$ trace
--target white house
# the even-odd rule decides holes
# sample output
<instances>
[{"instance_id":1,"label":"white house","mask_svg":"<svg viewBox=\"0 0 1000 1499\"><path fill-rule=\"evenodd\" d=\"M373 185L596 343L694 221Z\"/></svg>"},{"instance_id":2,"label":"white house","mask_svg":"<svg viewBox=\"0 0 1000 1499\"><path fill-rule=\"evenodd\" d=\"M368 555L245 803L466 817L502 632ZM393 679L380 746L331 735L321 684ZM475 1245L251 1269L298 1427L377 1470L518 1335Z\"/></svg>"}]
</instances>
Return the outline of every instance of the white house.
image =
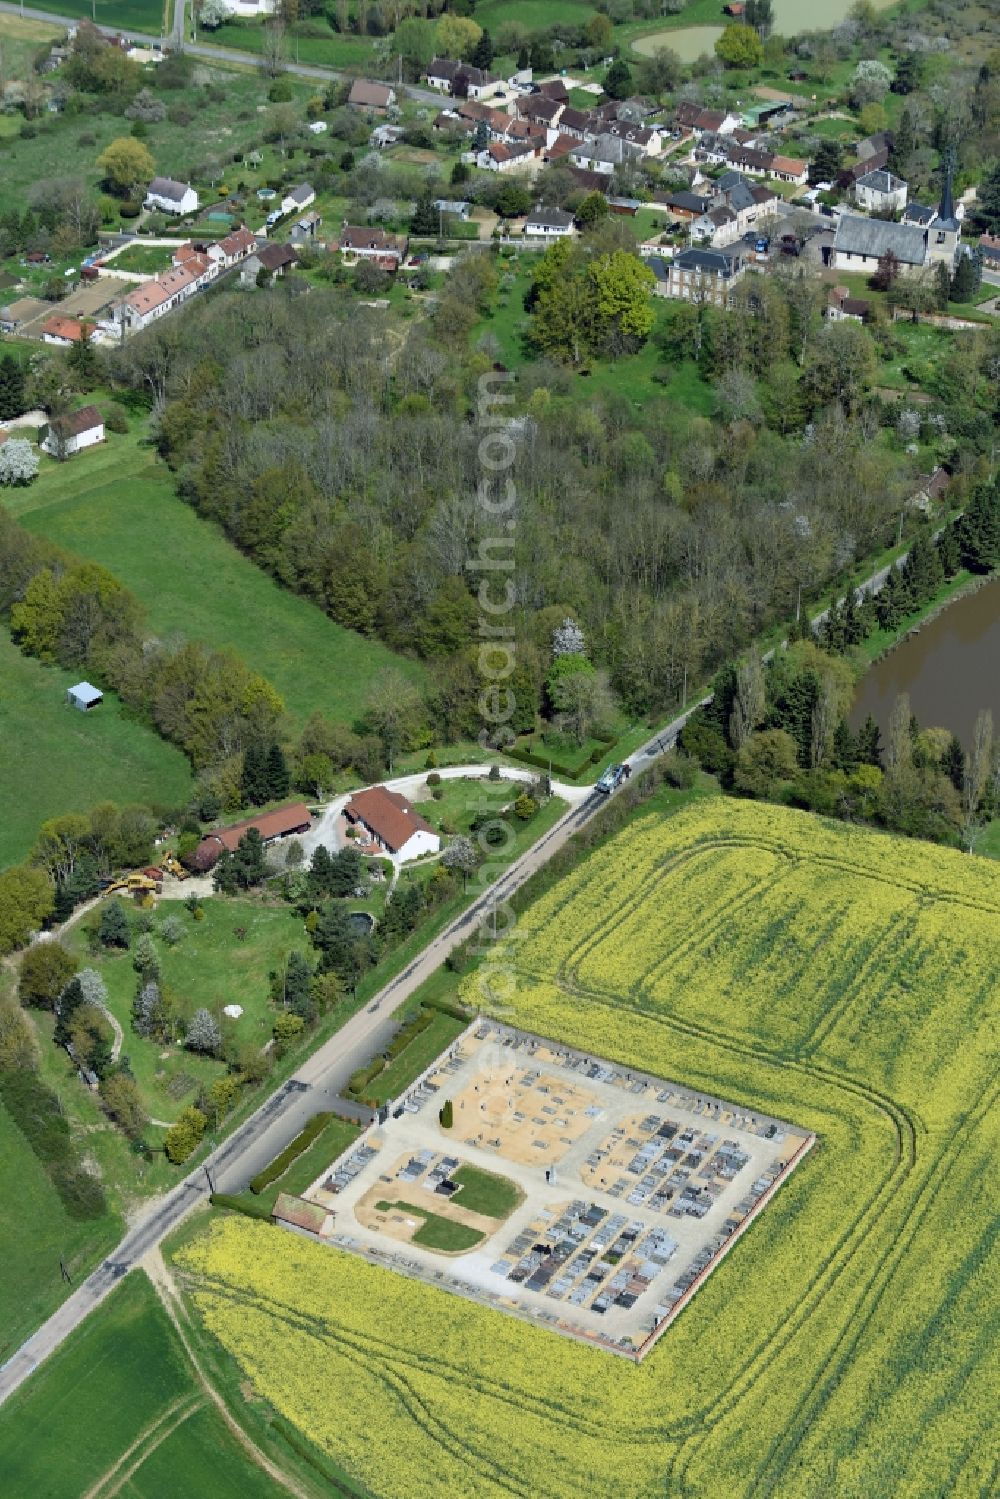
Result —
<instances>
[{"instance_id":1,"label":"white house","mask_svg":"<svg viewBox=\"0 0 1000 1499\"><path fill-rule=\"evenodd\" d=\"M197 192L190 186L165 177L154 177L149 186L144 203L144 207L158 209L172 215L190 214L199 208L199 198Z\"/></svg>"},{"instance_id":2,"label":"white house","mask_svg":"<svg viewBox=\"0 0 1000 1499\"><path fill-rule=\"evenodd\" d=\"M854 186L855 199L859 207L875 213L903 211L907 205L908 183L887 170L880 169L868 173L858 178Z\"/></svg>"},{"instance_id":3,"label":"white house","mask_svg":"<svg viewBox=\"0 0 1000 1499\"><path fill-rule=\"evenodd\" d=\"M404 862L441 849L441 838L405 797L382 786L375 786L351 796L344 809L347 824L356 828L364 839L399 862Z\"/></svg>"},{"instance_id":4,"label":"white house","mask_svg":"<svg viewBox=\"0 0 1000 1499\"><path fill-rule=\"evenodd\" d=\"M526 236L535 236L549 238L570 236L575 232L573 216L569 213L559 209L549 209L538 206L528 214L524 231Z\"/></svg>"},{"instance_id":5,"label":"white house","mask_svg":"<svg viewBox=\"0 0 1000 1499\"><path fill-rule=\"evenodd\" d=\"M78 319L55 314L46 320L41 329L44 342L62 347L69 347L82 342L93 342L99 337L99 330L93 322L84 322Z\"/></svg>"},{"instance_id":6,"label":"white house","mask_svg":"<svg viewBox=\"0 0 1000 1499\"><path fill-rule=\"evenodd\" d=\"M501 80L493 77L487 72L457 60L435 57L428 66L426 78L429 86L447 94L474 100L495 94L501 85Z\"/></svg>"},{"instance_id":7,"label":"white house","mask_svg":"<svg viewBox=\"0 0 1000 1499\"><path fill-rule=\"evenodd\" d=\"M838 221L832 255L832 265L835 270L854 270L872 274L877 269L880 258L889 252L895 257L901 274L911 274L921 271L928 262L927 231L917 225L899 223L844 213Z\"/></svg>"},{"instance_id":8,"label":"white house","mask_svg":"<svg viewBox=\"0 0 1000 1499\"><path fill-rule=\"evenodd\" d=\"M95 406L89 405L62 416L53 418L46 430L40 445L45 452L57 458L65 458L104 440L105 436L104 422Z\"/></svg>"},{"instance_id":9,"label":"white house","mask_svg":"<svg viewBox=\"0 0 1000 1499\"><path fill-rule=\"evenodd\" d=\"M311 206L315 202L316 192L309 184L301 184L287 191L281 202L280 211L282 215L301 211Z\"/></svg>"}]
</instances>

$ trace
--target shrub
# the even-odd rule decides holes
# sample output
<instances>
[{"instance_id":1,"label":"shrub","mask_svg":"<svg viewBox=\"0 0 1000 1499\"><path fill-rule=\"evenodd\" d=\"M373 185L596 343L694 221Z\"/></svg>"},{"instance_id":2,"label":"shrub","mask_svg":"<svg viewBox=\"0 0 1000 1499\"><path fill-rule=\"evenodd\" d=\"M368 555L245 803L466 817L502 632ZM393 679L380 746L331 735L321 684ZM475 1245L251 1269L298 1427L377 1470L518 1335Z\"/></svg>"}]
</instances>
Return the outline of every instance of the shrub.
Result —
<instances>
[{"instance_id":1,"label":"shrub","mask_svg":"<svg viewBox=\"0 0 1000 1499\"><path fill-rule=\"evenodd\" d=\"M179 1164L186 1160L197 1148L203 1138L207 1124L207 1119L204 1113L192 1106L185 1109L172 1127L168 1130L164 1139L164 1152L173 1164Z\"/></svg>"},{"instance_id":2,"label":"shrub","mask_svg":"<svg viewBox=\"0 0 1000 1499\"><path fill-rule=\"evenodd\" d=\"M443 1129L449 1129L453 1127L454 1120L453 1103L451 1099L447 1099L442 1106L439 1112L439 1120L440 1124Z\"/></svg>"},{"instance_id":3,"label":"shrub","mask_svg":"<svg viewBox=\"0 0 1000 1499\"><path fill-rule=\"evenodd\" d=\"M426 778L428 786L433 787L440 785L442 777L438 772L432 771Z\"/></svg>"},{"instance_id":4,"label":"shrub","mask_svg":"<svg viewBox=\"0 0 1000 1499\"><path fill-rule=\"evenodd\" d=\"M105 426L108 431L118 434L125 434L129 431L128 417L125 408L117 402L112 402L105 408L104 419Z\"/></svg>"},{"instance_id":5,"label":"shrub","mask_svg":"<svg viewBox=\"0 0 1000 1499\"><path fill-rule=\"evenodd\" d=\"M249 1182L251 1192L258 1194L285 1172L295 1159L311 1145L327 1127L334 1115L328 1112L322 1112L315 1115L289 1145Z\"/></svg>"},{"instance_id":6,"label":"shrub","mask_svg":"<svg viewBox=\"0 0 1000 1499\"><path fill-rule=\"evenodd\" d=\"M119 215L122 219L131 220L138 218L141 211L141 204L133 201L124 201L119 206Z\"/></svg>"},{"instance_id":7,"label":"shrub","mask_svg":"<svg viewBox=\"0 0 1000 1499\"><path fill-rule=\"evenodd\" d=\"M37 944L26 951L20 962L18 986L18 997L22 1005L52 1010L60 994L75 972L75 961L67 950L56 940Z\"/></svg>"}]
</instances>

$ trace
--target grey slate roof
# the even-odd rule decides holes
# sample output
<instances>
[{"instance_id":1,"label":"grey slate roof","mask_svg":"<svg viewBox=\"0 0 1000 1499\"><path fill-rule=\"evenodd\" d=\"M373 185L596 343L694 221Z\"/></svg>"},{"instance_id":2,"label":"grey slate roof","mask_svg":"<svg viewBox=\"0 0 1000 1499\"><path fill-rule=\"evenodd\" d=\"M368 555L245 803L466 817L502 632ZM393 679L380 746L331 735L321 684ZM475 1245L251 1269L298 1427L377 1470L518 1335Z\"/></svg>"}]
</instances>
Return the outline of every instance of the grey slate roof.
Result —
<instances>
[{"instance_id":1,"label":"grey slate roof","mask_svg":"<svg viewBox=\"0 0 1000 1499\"><path fill-rule=\"evenodd\" d=\"M675 257L674 264L677 268L684 270L697 270L726 277L731 276L734 263L739 257L738 251L728 248L710 249L687 248Z\"/></svg>"},{"instance_id":2,"label":"grey slate roof","mask_svg":"<svg viewBox=\"0 0 1000 1499\"><path fill-rule=\"evenodd\" d=\"M925 231L919 226L866 218L857 215L843 214L837 227L834 245L835 252L872 257L876 260L890 250L903 265L923 265L926 257Z\"/></svg>"},{"instance_id":3,"label":"grey slate roof","mask_svg":"<svg viewBox=\"0 0 1000 1499\"><path fill-rule=\"evenodd\" d=\"M903 222L929 226L936 216L936 209L913 201L908 204L903 213Z\"/></svg>"},{"instance_id":4,"label":"grey slate roof","mask_svg":"<svg viewBox=\"0 0 1000 1499\"><path fill-rule=\"evenodd\" d=\"M544 209L540 208L527 214L527 223L557 228L569 228L573 222L573 216L569 213L559 209Z\"/></svg>"},{"instance_id":5,"label":"grey slate roof","mask_svg":"<svg viewBox=\"0 0 1000 1499\"><path fill-rule=\"evenodd\" d=\"M858 178L856 185L880 193L893 193L906 186L905 182L888 171L879 169L868 173Z\"/></svg>"}]
</instances>

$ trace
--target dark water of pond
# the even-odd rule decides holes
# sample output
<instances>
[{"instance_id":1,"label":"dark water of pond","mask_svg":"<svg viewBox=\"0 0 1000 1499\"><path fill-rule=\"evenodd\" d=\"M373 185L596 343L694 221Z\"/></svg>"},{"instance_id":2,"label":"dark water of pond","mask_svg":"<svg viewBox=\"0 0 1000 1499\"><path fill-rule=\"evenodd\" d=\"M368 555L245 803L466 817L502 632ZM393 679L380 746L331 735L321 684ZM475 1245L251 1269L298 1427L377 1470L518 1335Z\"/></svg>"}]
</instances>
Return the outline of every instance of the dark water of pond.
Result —
<instances>
[{"instance_id":1,"label":"dark water of pond","mask_svg":"<svg viewBox=\"0 0 1000 1499\"><path fill-rule=\"evenodd\" d=\"M974 722L980 709L991 708L995 724L1000 724L1000 578L957 600L871 668L860 684L850 722L856 729L870 712L878 721L884 736L893 704L900 693L908 693L912 709L922 727L942 726L957 734L966 747L971 743Z\"/></svg>"},{"instance_id":2,"label":"dark water of pond","mask_svg":"<svg viewBox=\"0 0 1000 1499\"><path fill-rule=\"evenodd\" d=\"M375 924L374 918L369 912L351 912L348 919L350 930L356 935L364 936L371 932Z\"/></svg>"}]
</instances>

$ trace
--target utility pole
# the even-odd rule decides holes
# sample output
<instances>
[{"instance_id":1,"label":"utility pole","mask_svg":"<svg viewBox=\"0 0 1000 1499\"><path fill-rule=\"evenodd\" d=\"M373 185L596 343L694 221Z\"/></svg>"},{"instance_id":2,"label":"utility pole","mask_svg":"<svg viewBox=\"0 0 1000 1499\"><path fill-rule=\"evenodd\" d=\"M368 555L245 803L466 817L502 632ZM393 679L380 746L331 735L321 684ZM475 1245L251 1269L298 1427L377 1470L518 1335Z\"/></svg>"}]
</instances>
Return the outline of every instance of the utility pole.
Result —
<instances>
[{"instance_id":1,"label":"utility pole","mask_svg":"<svg viewBox=\"0 0 1000 1499\"><path fill-rule=\"evenodd\" d=\"M208 1169L207 1164L203 1164L203 1170L206 1176L208 1182L210 1193L214 1194L215 1188Z\"/></svg>"}]
</instances>

